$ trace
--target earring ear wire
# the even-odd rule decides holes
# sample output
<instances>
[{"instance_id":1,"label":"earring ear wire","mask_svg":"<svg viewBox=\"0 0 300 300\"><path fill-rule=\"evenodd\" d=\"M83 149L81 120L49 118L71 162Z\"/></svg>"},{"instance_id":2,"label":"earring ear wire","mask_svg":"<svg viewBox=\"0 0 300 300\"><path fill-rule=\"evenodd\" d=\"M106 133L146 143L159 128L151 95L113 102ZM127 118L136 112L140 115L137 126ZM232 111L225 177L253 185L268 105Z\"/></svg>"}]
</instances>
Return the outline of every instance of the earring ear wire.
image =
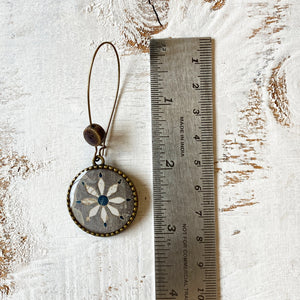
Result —
<instances>
[{"instance_id":1,"label":"earring ear wire","mask_svg":"<svg viewBox=\"0 0 300 300\"><path fill-rule=\"evenodd\" d=\"M104 158L103 157L104 153L104 149L107 148L106 143L106 139L108 135L109 129L116 110L116 106L118 99L119 90L120 82L120 61L117 49L115 47L111 42L102 42L97 48L94 53L91 64L89 73L87 89L87 96L88 114L90 125L86 127L83 133L84 138L87 143L95 147L95 154L93 160L94 163L100 159L96 158L102 157L101 161L104 162ZM92 118L90 100L90 88L92 72L95 59L100 48L105 44L110 45L113 49L115 53L117 61L118 69L118 75L117 88L116 92L113 106L112 110L106 131L105 131L101 125L92 122Z\"/></svg>"}]
</instances>

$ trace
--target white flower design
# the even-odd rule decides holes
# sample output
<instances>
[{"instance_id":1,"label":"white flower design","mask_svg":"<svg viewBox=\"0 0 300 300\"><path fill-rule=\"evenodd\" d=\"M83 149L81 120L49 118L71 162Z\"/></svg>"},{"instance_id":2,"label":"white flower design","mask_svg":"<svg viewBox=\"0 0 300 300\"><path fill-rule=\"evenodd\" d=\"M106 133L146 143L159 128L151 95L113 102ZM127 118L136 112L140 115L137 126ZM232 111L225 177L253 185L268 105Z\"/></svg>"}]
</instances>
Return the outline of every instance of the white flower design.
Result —
<instances>
[{"instance_id":1,"label":"white flower design","mask_svg":"<svg viewBox=\"0 0 300 300\"><path fill-rule=\"evenodd\" d=\"M87 221L90 221L90 218L95 216L101 208L100 215L105 227L107 226L108 214L107 209L114 215L123 220L123 215L120 215L119 210L110 204L120 204L126 201L121 197L110 197L117 192L119 183L114 184L108 188L106 195L104 193L105 183L100 173L100 178L98 182L98 188L99 192L93 187L86 184L82 182L86 190L91 197L81 200L80 203L87 205L98 204L92 208L89 212L89 216L87 217Z\"/></svg>"}]
</instances>

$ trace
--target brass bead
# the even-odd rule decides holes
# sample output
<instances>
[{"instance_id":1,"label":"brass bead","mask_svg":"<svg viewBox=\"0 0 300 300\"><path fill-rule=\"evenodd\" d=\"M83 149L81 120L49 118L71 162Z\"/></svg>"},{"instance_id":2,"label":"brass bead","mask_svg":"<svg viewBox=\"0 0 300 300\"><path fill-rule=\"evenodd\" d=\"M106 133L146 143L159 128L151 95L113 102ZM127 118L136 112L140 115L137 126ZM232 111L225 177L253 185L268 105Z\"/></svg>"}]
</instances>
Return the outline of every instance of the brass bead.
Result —
<instances>
[{"instance_id":1,"label":"brass bead","mask_svg":"<svg viewBox=\"0 0 300 300\"><path fill-rule=\"evenodd\" d=\"M100 125L96 124L92 124L85 128L83 135L87 143L93 146L99 146L102 142L105 136L105 132L103 128Z\"/></svg>"}]
</instances>

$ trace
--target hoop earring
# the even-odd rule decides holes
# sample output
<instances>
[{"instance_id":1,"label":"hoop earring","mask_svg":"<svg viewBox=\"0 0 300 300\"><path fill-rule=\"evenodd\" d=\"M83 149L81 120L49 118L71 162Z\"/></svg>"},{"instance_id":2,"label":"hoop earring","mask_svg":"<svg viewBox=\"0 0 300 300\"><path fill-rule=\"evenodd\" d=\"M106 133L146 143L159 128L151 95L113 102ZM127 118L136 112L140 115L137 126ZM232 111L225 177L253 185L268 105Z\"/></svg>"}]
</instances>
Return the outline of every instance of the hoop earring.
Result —
<instances>
[{"instance_id":1,"label":"hoop earring","mask_svg":"<svg viewBox=\"0 0 300 300\"><path fill-rule=\"evenodd\" d=\"M92 59L88 80L87 97L89 124L84 130L83 135L87 143L95 147L95 153L92 160L93 165L79 172L72 181L68 190L67 199L67 204L70 216L73 220L81 229L90 234L97 236L106 237L115 235L125 230L132 222L135 218L138 206L138 201L136 189L133 183L124 172L114 167L105 164L104 154L107 147L106 141L109 131L116 109L118 98L120 82L120 61L118 53L114 45L110 42L103 42L96 49ZM111 45L117 57L118 69L118 78L117 89L112 110L106 131L99 125L92 122L92 118L90 100L90 85L92 72L94 61L100 48L106 44Z\"/></svg>"}]
</instances>

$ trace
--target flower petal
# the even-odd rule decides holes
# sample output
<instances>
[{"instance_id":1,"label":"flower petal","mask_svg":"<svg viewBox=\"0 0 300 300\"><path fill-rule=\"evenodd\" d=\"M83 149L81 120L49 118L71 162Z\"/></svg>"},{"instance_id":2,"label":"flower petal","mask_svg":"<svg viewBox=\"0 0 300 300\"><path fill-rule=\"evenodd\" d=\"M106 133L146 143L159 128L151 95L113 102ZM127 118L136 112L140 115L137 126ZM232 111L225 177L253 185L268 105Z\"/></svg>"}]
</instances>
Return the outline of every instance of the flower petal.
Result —
<instances>
[{"instance_id":1,"label":"flower petal","mask_svg":"<svg viewBox=\"0 0 300 300\"><path fill-rule=\"evenodd\" d=\"M107 197L108 197L116 192L118 187L118 184L113 184L115 185L112 185L109 189L107 193Z\"/></svg>"},{"instance_id":2,"label":"flower petal","mask_svg":"<svg viewBox=\"0 0 300 300\"><path fill-rule=\"evenodd\" d=\"M84 184L85 187L87 192L91 195L96 196L94 197L99 197L99 195L97 191L92 187L88 185Z\"/></svg>"},{"instance_id":3,"label":"flower petal","mask_svg":"<svg viewBox=\"0 0 300 300\"><path fill-rule=\"evenodd\" d=\"M101 217L104 223L106 223L107 219L107 213L105 207L103 207L101 213Z\"/></svg>"},{"instance_id":4,"label":"flower petal","mask_svg":"<svg viewBox=\"0 0 300 300\"><path fill-rule=\"evenodd\" d=\"M97 205L91 209L89 213L89 217L92 217L96 215L100 207L100 205Z\"/></svg>"},{"instance_id":5,"label":"flower petal","mask_svg":"<svg viewBox=\"0 0 300 300\"><path fill-rule=\"evenodd\" d=\"M119 211L114 207L108 204L107 206L113 215L118 216L120 216Z\"/></svg>"},{"instance_id":6,"label":"flower petal","mask_svg":"<svg viewBox=\"0 0 300 300\"><path fill-rule=\"evenodd\" d=\"M125 199L121 197L114 197L116 198L109 199L109 202L113 203L118 204L125 202Z\"/></svg>"},{"instance_id":7,"label":"flower petal","mask_svg":"<svg viewBox=\"0 0 300 300\"><path fill-rule=\"evenodd\" d=\"M105 184L103 179L101 177L98 182L98 186L100 193L100 195L103 195L104 193Z\"/></svg>"},{"instance_id":8,"label":"flower petal","mask_svg":"<svg viewBox=\"0 0 300 300\"><path fill-rule=\"evenodd\" d=\"M97 201L95 198L86 198L82 200L81 199L81 203L85 205L90 205L98 202Z\"/></svg>"}]
</instances>

